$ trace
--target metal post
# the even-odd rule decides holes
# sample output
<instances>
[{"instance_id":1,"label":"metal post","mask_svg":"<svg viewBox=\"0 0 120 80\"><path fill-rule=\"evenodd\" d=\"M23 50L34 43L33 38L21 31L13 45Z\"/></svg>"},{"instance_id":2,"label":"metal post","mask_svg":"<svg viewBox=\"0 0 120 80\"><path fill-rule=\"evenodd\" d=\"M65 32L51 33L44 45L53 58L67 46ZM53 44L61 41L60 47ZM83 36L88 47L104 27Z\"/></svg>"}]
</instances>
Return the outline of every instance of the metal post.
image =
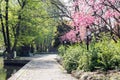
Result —
<instances>
[{"instance_id":1,"label":"metal post","mask_svg":"<svg viewBox=\"0 0 120 80\"><path fill-rule=\"evenodd\" d=\"M89 50L89 26L87 26L86 29L87 39L86 43L87 47L87 50Z\"/></svg>"},{"instance_id":2,"label":"metal post","mask_svg":"<svg viewBox=\"0 0 120 80\"><path fill-rule=\"evenodd\" d=\"M87 34L87 44L86 42L87 46L87 50L89 50L89 36Z\"/></svg>"}]
</instances>

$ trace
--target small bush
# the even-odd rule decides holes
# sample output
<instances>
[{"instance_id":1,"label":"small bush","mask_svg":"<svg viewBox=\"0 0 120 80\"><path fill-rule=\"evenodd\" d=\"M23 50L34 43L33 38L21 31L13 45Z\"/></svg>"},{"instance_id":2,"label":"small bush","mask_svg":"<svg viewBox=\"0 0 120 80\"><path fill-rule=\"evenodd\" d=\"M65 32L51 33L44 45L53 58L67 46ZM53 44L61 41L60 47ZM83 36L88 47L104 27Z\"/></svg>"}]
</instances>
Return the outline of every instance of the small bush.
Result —
<instances>
[{"instance_id":1,"label":"small bush","mask_svg":"<svg viewBox=\"0 0 120 80\"><path fill-rule=\"evenodd\" d=\"M116 43L112 41L104 41L97 43L95 47L98 48L99 48L98 55L98 64L100 64L100 66L99 67L104 70L116 69L117 68L118 69L120 65L120 47L117 45L120 43Z\"/></svg>"},{"instance_id":2,"label":"small bush","mask_svg":"<svg viewBox=\"0 0 120 80\"><path fill-rule=\"evenodd\" d=\"M80 50L80 46L75 46L77 45L73 46L69 46L66 51L66 52L62 58L63 58L63 67L68 71L66 72L71 73L72 70L76 70L78 66L79 56L80 56L80 52L83 52Z\"/></svg>"},{"instance_id":3,"label":"small bush","mask_svg":"<svg viewBox=\"0 0 120 80\"><path fill-rule=\"evenodd\" d=\"M66 48L65 46L61 45L58 50L59 55L62 56L65 54Z\"/></svg>"},{"instance_id":4,"label":"small bush","mask_svg":"<svg viewBox=\"0 0 120 80\"><path fill-rule=\"evenodd\" d=\"M93 44L90 45L90 49L91 50L87 51L84 50L83 54L80 58L79 60L79 64L78 69L81 69L85 71L91 71L96 70L98 69L107 71L108 70L119 69L120 67L120 48L119 43L120 45L119 41L118 43L116 43L111 40L106 40Z\"/></svg>"},{"instance_id":5,"label":"small bush","mask_svg":"<svg viewBox=\"0 0 120 80\"><path fill-rule=\"evenodd\" d=\"M86 46L85 44L79 45L74 45L67 47L67 48L66 50L64 46L63 46L59 48L59 52L62 54L63 64L64 68L70 73L73 70L77 70L75 69L79 70L90 71L99 70L97 69L106 71L109 70L120 69L120 42L116 43L113 41L108 39L104 39L100 41L99 42L91 43L89 46L89 50L86 50Z\"/></svg>"}]
</instances>

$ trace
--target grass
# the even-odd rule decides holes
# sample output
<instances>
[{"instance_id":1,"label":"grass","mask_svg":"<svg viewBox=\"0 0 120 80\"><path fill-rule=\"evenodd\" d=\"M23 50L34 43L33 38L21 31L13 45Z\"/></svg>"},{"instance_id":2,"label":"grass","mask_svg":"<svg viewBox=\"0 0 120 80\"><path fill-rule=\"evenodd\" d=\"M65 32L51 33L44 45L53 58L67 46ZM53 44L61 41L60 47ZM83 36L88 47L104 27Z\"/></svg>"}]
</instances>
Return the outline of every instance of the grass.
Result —
<instances>
[{"instance_id":1,"label":"grass","mask_svg":"<svg viewBox=\"0 0 120 80\"><path fill-rule=\"evenodd\" d=\"M0 80L6 80L6 74L4 69L0 69Z\"/></svg>"},{"instance_id":2,"label":"grass","mask_svg":"<svg viewBox=\"0 0 120 80\"><path fill-rule=\"evenodd\" d=\"M0 69L4 68L3 67L3 59L4 58L0 57Z\"/></svg>"},{"instance_id":3,"label":"grass","mask_svg":"<svg viewBox=\"0 0 120 80\"><path fill-rule=\"evenodd\" d=\"M6 80L6 74L4 69L3 68L3 59L4 58L0 57L0 80Z\"/></svg>"}]
</instances>

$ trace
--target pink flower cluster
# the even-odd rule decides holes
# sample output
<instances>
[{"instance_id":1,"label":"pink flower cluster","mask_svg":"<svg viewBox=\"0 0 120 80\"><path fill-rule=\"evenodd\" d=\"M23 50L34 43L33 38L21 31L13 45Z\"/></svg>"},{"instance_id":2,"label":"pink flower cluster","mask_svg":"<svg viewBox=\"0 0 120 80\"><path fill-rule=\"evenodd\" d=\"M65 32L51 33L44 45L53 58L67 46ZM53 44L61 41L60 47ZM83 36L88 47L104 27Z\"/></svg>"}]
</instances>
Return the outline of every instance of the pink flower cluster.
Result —
<instances>
[{"instance_id":1,"label":"pink flower cluster","mask_svg":"<svg viewBox=\"0 0 120 80\"><path fill-rule=\"evenodd\" d=\"M84 38L86 35L86 27L81 27L80 29L76 30L71 30L67 33L65 35L61 36L61 41L66 41L74 43L77 42L81 42L79 41L84 40ZM80 31L82 33L79 34ZM77 35L78 34L78 37Z\"/></svg>"},{"instance_id":2,"label":"pink flower cluster","mask_svg":"<svg viewBox=\"0 0 120 80\"><path fill-rule=\"evenodd\" d=\"M63 41L65 40L73 42L78 42L80 40L84 40L84 39L86 35L86 28L87 26L91 26L93 23L98 25L106 22L102 22L103 20L103 19L107 21L109 20L107 19L113 19L110 21L113 21L114 18L114 22L111 22L114 24L115 23L118 21L119 22L120 20L120 6L117 4L120 3L120 0L75 0L73 3L73 5L74 11L71 11L72 17L71 15L72 19L72 26L75 26L76 27L75 31L74 29L62 36L61 35L61 40ZM77 6L78 7L79 5L79 10L75 11L75 7ZM80 33L79 36L81 37L79 37L75 35L79 32ZM115 21L115 17L116 19L117 21Z\"/></svg>"},{"instance_id":3,"label":"pink flower cluster","mask_svg":"<svg viewBox=\"0 0 120 80\"><path fill-rule=\"evenodd\" d=\"M86 14L78 12L74 13L72 17L73 19L74 26L81 26L79 27L84 26L85 27L91 25L95 20L94 16L90 15L91 14Z\"/></svg>"},{"instance_id":4,"label":"pink flower cluster","mask_svg":"<svg viewBox=\"0 0 120 80\"><path fill-rule=\"evenodd\" d=\"M120 16L120 13L117 12L113 10L108 10L105 12L105 16L104 14L105 19L113 18L115 16Z\"/></svg>"},{"instance_id":5,"label":"pink flower cluster","mask_svg":"<svg viewBox=\"0 0 120 80\"><path fill-rule=\"evenodd\" d=\"M73 30L70 31L64 35L62 37L61 35L61 40L64 41L76 42L76 32Z\"/></svg>"}]
</instances>

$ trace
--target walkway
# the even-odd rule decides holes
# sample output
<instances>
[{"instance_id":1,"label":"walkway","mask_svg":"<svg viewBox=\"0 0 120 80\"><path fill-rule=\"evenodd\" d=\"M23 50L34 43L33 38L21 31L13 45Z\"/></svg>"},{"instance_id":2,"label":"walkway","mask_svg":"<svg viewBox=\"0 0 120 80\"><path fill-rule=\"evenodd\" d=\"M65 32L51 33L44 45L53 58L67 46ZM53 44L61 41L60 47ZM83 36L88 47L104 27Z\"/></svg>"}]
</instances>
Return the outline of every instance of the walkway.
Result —
<instances>
[{"instance_id":1,"label":"walkway","mask_svg":"<svg viewBox=\"0 0 120 80\"><path fill-rule=\"evenodd\" d=\"M44 55L38 55L34 56L34 58L27 64L21 69L10 78L7 80L78 80L74 78L69 74L66 74L65 70L57 63L55 59L58 57L56 54L48 54Z\"/></svg>"}]
</instances>

